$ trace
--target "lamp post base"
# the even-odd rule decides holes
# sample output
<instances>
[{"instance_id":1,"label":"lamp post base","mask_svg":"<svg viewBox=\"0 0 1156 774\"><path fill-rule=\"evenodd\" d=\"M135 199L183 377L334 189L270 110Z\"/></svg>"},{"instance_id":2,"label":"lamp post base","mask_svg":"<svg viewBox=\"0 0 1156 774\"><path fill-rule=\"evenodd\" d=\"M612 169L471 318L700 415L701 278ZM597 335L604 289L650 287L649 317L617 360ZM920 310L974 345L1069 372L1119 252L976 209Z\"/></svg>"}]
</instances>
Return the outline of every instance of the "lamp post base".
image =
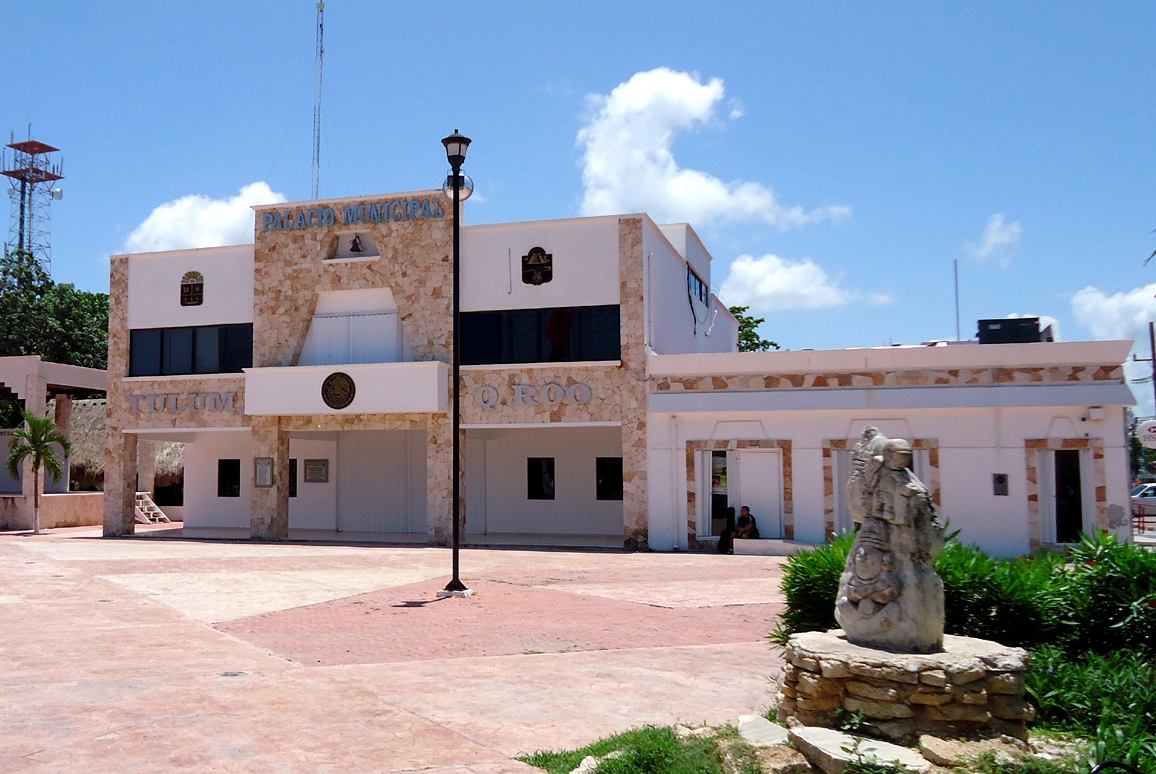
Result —
<instances>
[{"instance_id":1,"label":"lamp post base","mask_svg":"<svg viewBox=\"0 0 1156 774\"><path fill-rule=\"evenodd\" d=\"M465 588L458 590L443 589L436 592L436 597L439 598L455 597L462 598L469 597L475 595L476 591L472 589Z\"/></svg>"}]
</instances>

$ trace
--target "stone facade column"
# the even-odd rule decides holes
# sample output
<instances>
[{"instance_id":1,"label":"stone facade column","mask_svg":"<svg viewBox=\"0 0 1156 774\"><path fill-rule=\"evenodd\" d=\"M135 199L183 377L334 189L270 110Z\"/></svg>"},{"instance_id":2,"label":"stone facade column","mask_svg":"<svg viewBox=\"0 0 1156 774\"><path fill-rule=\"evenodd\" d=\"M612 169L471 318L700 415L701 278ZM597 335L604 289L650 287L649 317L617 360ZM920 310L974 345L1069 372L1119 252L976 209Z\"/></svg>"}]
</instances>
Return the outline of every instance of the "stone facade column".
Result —
<instances>
[{"instance_id":1,"label":"stone facade column","mask_svg":"<svg viewBox=\"0 0 1156 774\"><path fill-rule=\"evenodd\" d=\"M72 403L72 396L68 394L58 394L54 396L55 400L55 407L54 420L57 427L64 435L70 437L71 429Z\"/></svg>"},{"instance_id":2,"label":"stone facade column","mask_svg":"<svg viewBox=\"0 0 1156 774\"><path fill-rule=\"evenodd\" d=\"M134 433L125 433L110 427L106 436L104 490L104 502L105 512L103 533L105 537L117 537L135 534L135 487L137 475L137 446L138 436Z\"/></svg>"},{"instance_id":3,"label":"stone facade column","mask_svg":"<svg viewBox=\"0 0 1156 774\"><path fill-rule=\"evenodd\" d=\"M450 414L430 414L427 424L427 457L426 466L427 488L427 524L429 537L436 545L447 545L452 538L452 424ZM465 525L463 508L462 534L464 535ZM463 464L462 473L464 479L465 468ZM464 504L464 486L462 494Z\"/></svg>"},{"instance_id":4,"label":"stone facade column","mask_svg":"<svg viewBox=\"0 0 1156 774\"><path fill-rule=\"evenodd\" d=\"M280 421L278 417L253 417L252 444L253 457L271 457L274 461L273 486L268 488L259 488L254 485L251 491L251 538L257 540L282 540L288 538L289 515L289 433L281 428ZM250 462L250 470L242 470L242 477L249 476L255 485L255 464Z\"/></svg>"},{"instance_id":5,"label":"stone facade column","mask_svg":"<svg viewBox=\"0 0 1156 774\"><path fill-rule=\"evenodd\" d=\"M644 288L643 223L640 218L621 218L619 222L619 247L622 381L619 391L623 465L623 534L625 548L644 549L648 546L648 497L647 476L648 464L646 443L647 391Z\"/></svg>"}]
</instances>

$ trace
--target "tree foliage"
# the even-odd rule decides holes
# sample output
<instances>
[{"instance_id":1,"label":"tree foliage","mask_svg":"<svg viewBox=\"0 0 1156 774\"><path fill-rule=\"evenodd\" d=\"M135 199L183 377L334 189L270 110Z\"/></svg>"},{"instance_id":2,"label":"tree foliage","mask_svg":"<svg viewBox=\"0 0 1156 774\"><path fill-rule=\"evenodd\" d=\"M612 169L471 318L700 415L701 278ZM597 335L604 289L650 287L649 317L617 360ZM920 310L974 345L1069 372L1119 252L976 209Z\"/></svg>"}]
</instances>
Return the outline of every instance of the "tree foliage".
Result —
<instances>
[{"instance_id":1,"label":"tree foliage","mask_svg":"<svg viewBox=\"0 0 1156 774\"><path fill-rule=\"evenodd\" d=\"M39 262L27 251L17 250L5 254L0 261L0 319L4 323L0 328L0 356L39 355L46 361L103 369L107 364L107 343L109 295L80 290L70 283L55 283Z\"/></svg>"},{"instance_id":2,"label":"tree foliage","mask_svg":"<svg viewBox=\"0 0 1156 774\"><path fill-rule=\"evenodd\" d=\"M103 369L107 366L107 342L109 299L107 294L82 291L71 284L55 282L29 251L18 250L3 254L0 261L0 357L40 355L45 361ZM23 421L21 404L11 399L0 399L0 428L18 427Z\"/></svg>"},{"instance_id":3,"label":"tree foliage","mask_svg":"<svg viewBox=\"0 0 1156 774\"><path fill-rule=\"evenodd\" d=\"M771 349L780 350L779 343L761 338L757 330L759 325L765 322L765 318L745 314L750 307L744 306L733 306L728 309L736 318L739 324L739 352L746 352L767 351Z\"/></svg>"}]
</instances>

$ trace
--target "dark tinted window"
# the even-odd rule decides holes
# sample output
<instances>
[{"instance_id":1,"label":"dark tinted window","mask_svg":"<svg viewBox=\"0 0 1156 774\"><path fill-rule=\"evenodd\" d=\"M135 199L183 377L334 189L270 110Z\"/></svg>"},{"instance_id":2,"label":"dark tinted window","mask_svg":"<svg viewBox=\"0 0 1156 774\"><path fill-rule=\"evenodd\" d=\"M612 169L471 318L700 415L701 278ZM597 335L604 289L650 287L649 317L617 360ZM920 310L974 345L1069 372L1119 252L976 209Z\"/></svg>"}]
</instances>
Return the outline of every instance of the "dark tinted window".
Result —
<instances>
[{"instance_id":1,"label":"dark tinted window","mask_svg":"<svg viewBox=\"0 0 1156 774\"><path fill-rule=\"evenodd\" d=\"M503 362L501 358L502 346L502 312L474 312L461 314L462 326L461 332L463 353L462 362L469 364L486 364Z\"/></svg>"},{"instance_id":2,"label":"dark tinted window","mask_svg":"<svg viewBox=\"0 0 1156 774\"><path fill-rule=\"evenodd\" d=\"M193 329L195 333L195 352L194 373L217 373L219 368L220 356L219 328L214 326Z\"/></svg>"},{"instance_id":3,"label":"dark tinted window","mask_svg":"<svg viewBox=\"0 0 1156 774\"><path fill-rule=\"evenodd\" d=\"M152 376L161 374L161 346L162 334L160 329L149 329L147 330L132 330L130 336L130 376Z\"/></svg>"},{"instance_id":4,"label":"dark tinted window","mask_svg":"<svg viewBox=\"0 0 1156 774\"><path fill-rule=\"evenodd\" d=\"M238 373L252 365L252 324L236 324L235 325L153 329L138 329L130 332L130 376L180 375L210 373Z\"/></svg>"},{"instance_id":5,"label":"dark tinted window","mask_svg":"<svg viewBox=\"0 0 1156 774\"><path fill-rule=\"evenodd\" d=\"M528 458L527 498L533 500L555 500L555 473L554 458Z\"/></svg>"},{"instance_id":6,"label":"dark tinted window","mask_svg":"<svg viewBox=\"0 0 1156 774\"><path fill-rule=\"evenodd\" d=\"M623 461L621 457L598 457L596 461L596 500L623 500Z\"/></svg>"},{"instance_id":7,"label":"dark tinted window","mask_svg":"<svg viewBox=\"0 0 1156 774\"><path fill-rule=\"evenodd\" d=\"M462 364L469 365L505 364L543 362L569 362L595 360L616 360L620 358L620 331L619 306L572 307L462 313Z\"/></svg>"},{"instance_id":8,"label":"dark tinted window","mask_svg":"<svg viewBox=\"0 0 1156 774\"><path fill-rule=\"evenodd\" d=\"M240 497L241 476L239 459L218 459L218 468L217 497Z\"/></svg>"},{"instance_id":9,"label":"dark tinted window","mask_svg":"<svg viewBox=\"0 0 1156 774\"><path fill-rule=\"evenodd\" d=\"M221 326L220 331L221 342L220 355L220 373L239 373L244 368L252 367L253 335L253 329L251 324L239 324L235 325Z\"/></svg>"},{"instance_id":10,"label":"dark tinted window","mask_svg":"<svg viewBox=\"0 0 1156 774\"><path fill-rule=\"evenodd\" d=\"M163 329L162 342L162 374L186 374L193 373L193 328L174 328L172 329Z\"/></svg>"},{"instance_id":11,"label":"dark tinted window","mask_svg":"<svg viewBox=\"0 0 1156 774\"><path fill-rule=\"evenodd\" d=\"M292 457L289 461L289 497L293 498L297 497L298 491L298 460Z\"/></svg>"}]
</instances>

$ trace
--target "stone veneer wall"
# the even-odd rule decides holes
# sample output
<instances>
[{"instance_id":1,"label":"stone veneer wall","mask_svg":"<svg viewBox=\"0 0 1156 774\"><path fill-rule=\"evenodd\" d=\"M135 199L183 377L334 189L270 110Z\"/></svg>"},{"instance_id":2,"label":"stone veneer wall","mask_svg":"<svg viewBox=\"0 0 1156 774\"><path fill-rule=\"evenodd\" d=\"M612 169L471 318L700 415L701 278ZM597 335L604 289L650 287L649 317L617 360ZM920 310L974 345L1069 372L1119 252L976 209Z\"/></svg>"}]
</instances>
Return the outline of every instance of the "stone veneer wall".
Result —
<instances>
[{"instance_id":1,"label":"stone veneer wall","mask_svg":"<svg viewBox=\"0 0 1156 774\"><path fill-rule=\"evenodd\" d=\"M1028 515L1030 548L1034 550L1040 547L1042 539L1039 487L1038 456L1040 451L1073 450L1091 449L1093 460L1093 482L1095 489L1096 525L1105 530L1115 530L1126 526L1128 517L1121 508L1114 519L1107 502L1105 447L1103 439L1077 438L1060 439L1026 439L1025 445L1027 472Z\"/></svg>"},{"instance_id":2,"label":"stone veneer wall","mask_svg":"<svg viewBox=\"0 0 1156 774\"><path fill-rule=\"evenodd\" d=\"M836 507L834 450L854 449L859 439L829 439L822 442L822 454L826 535L828 542L835 538L835 515ZM938 439L911 439L912 449L928 449L928 481L923 482L930 490L933 503L938 507L941 503L939 449Z\"/></svg>"},{"instance_id":3,"label":"stone veneer wall","mask_svg":"<svg viewBox=\"0 0 1156 774\"><path fill-rule=\"evenodd\" d=\"M765 375L719 375L688 377L665 377L653 380L651 392L754 391L801 389L982 385L1064 382L1124 381L1123 366L1065 366L1045 368L1006 368L886 371L834 373L810 373Z\"/></svg>"},{"instance_id":4,"label":"stone veneer wall","mask_svg":"<svg viewBox=\"0 0 1156 774\"><path fill-rule=\"evenodd\" d=\"M626 547L646 548L648 535L646 429L646 363L643 288L642 221L639 217L619 219L619 242L621 359L618 365L569 366L565 364L471 368L462 372L461 424L539 424L546 427L553 423L621 422L623 466L623 536ZM509 398L515 384L543 385L552 382L567 387L581 381L592 389L592 399L582 406L563 401L555 405L514 405ZM486 410L474 397L476 390L484 384L496 388L501 400L493 410Z\"/></svg>"},{"instance_id":5,"label":"stone veneer wall","mask_svg":"<svg viewBox=\"0 0 1156 774\"><path fill-rule=\"evenodd\" d=\"M697 452L704 450L717 451L751 449L780 449L782 454L783 480L783 507L782 522L784 539L794 540L793 477L792 442L789 440L729 440L707 441L698 440L686 442L687 503L688 511L687 527L689 547L699 548L697 538L698 490L698 478L696 474L696 462Z\"/></svg>"},{"instance_id":6,"label":"stone veneer wall","mask_svg":"<svg viewBox=\"0 0 1156 774\"><path fill-rule=\"evenodd\" d=\"M848 643L839 629L827 632L809 632L793 635L785 648L786 663L777 701L780 721L793 717L805 725L836 727L840 712L861 713L876 731L895 741L913 743L922 732L954 737L1010 735L1026 741L1026 723L1035 717L1035 709L1025 701L1025 675L1029 659L1027 651L980 639L944 635L944 652L928 654L894 653Z\"/></svg>"}]
</instances>

